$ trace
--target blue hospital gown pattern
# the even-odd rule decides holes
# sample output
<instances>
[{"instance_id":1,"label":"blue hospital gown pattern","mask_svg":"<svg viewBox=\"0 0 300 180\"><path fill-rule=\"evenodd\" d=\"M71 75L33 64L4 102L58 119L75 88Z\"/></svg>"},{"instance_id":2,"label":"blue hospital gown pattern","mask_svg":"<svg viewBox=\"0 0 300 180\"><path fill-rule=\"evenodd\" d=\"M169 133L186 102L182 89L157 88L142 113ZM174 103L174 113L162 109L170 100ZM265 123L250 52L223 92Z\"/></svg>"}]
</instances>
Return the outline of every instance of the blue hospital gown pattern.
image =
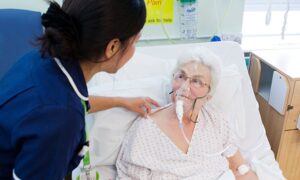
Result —
<instances>
[{"instance_id":1,"label":"blue hospital gown pattern","mask_svg":"<svg viewBox=\"0 0 300 180\"><path fill-rule=\"evenodd\" d=\"M183 179L190 180L194 179L201 180L209 180L218 179L223 173L229 169L228 163L226 157L233 155L237 151L237 147L234 144L234 138L230 130L228 122L212 105L204 105L198 118L199 123L196 124L188 151L186 154L181 151L159 128L151 118L142 118L137 119L129 130L125 137L116 163L118 175L118 179L141 179L170 180ZM225 148L226 150L222 152Z\"/></svg>"}]
</instances>

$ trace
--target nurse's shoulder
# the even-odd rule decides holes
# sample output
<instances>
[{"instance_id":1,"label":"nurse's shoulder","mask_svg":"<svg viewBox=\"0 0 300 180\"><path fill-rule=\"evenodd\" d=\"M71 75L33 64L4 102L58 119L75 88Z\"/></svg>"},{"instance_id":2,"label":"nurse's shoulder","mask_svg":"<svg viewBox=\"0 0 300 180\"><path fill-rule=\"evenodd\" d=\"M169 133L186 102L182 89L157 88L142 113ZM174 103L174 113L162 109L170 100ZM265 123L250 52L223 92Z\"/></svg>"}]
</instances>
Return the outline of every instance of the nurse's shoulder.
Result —
<instances>
[{"instance_id":1,"label":"nurse's shoulder","mask_svg":"<svg viewBox=\"0 0 300 180\"><path fill-rule=\"evenodd\" d=\"M30 52L21 58L3 78L0 82L1 91L0 92L0 116L9 118L12 126L17 121L33 112L37 109L48 107L50 108L59 107L66 107L70 109L78 111L80 115L84 115L81 104L75 99L79 97L69 92L71 88L66 79L56 64L55 61L49 58L42 58L39 51L35 50Z\"/></svg>"},{"instance_id":2,"label":"nurse's shoulder","mask_svg":"<svg viewBox=\"0 0 300 180\"><path fill-rule=\"evenodd\" d=\"M66 103L65 99L68 99L68 95L69 93L65 90L70 88L69 84L64 82L67 82L62 73L53 59L47 58L42 58L38 50L33 50L22 57L8 72L3 78L0 82L1 91L0 92L0 106L5 103L15 98L12 98L24 94L31 93L35 96L38 96L39 103L35 102L37 104L41 103L46 104L57 104ZM32 97L31 100L35 100Z\"/></svg>"}]
</instances>

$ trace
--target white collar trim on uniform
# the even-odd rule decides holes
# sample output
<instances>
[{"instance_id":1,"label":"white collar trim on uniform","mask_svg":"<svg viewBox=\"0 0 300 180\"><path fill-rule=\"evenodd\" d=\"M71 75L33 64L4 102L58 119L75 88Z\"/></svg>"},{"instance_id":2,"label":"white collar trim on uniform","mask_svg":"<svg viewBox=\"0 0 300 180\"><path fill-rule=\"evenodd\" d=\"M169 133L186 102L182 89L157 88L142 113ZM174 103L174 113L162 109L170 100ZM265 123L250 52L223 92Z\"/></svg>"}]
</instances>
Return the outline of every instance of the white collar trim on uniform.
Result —
<instances>
[{"instance_id":1,"label":"white collar trim on uniform","mask_svg":"<svg viewBox=\"0 0 300 180\"><path fill-rule=\"evenodd\" d=\"M13 179L16 180L22 180L15 174L15 170L13 168Z\"/></svg>"}]
</instances>

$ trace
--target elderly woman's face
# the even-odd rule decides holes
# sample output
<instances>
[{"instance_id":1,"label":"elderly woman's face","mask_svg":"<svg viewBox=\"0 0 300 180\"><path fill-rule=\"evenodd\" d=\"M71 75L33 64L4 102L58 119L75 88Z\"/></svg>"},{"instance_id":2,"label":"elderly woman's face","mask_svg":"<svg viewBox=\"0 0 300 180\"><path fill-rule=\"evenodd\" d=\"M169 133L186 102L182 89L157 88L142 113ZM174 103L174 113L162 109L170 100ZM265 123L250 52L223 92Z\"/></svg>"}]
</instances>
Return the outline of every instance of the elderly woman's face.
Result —
<instances>
[{"instance_id":1,"label":"elderly woman's face","mask_svg":"<svg viewBox=\"0 0 300 180\"><path fill-rule=\"evenodd\" d=\"M211 75L210 69L206 66L202 64L200 64L196 62L190 62L182 65L178 69L174 74L173 76L172 87L174 91L172 99L175 101L176 96L180 96L184 101L188 102L192 102L198 97L202 97L206 96L209 92L210 89Z\"/></svg>"}]
</instances>

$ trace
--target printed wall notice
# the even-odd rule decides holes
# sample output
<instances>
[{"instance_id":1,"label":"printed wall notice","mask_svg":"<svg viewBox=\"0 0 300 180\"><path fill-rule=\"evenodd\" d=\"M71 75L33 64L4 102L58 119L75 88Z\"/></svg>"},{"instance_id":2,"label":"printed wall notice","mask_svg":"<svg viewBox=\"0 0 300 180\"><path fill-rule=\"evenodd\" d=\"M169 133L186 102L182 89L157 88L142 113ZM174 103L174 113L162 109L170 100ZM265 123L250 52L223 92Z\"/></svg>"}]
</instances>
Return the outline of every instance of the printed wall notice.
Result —
<instances>
[{"instance_id":1,"label":"printed wall notice","mask_svg":"<svg viewBox=\"0 0 300 180\"><path fill-rule=\"evenodd\" d=\"M145 0L146 7L147 9L147 13L146 24L157 24L161 23L162 20L164 24L169 24L173 23L173 16L174 10L173 12L174 6L174 0Z\"/></svg>"}]
</instances>

